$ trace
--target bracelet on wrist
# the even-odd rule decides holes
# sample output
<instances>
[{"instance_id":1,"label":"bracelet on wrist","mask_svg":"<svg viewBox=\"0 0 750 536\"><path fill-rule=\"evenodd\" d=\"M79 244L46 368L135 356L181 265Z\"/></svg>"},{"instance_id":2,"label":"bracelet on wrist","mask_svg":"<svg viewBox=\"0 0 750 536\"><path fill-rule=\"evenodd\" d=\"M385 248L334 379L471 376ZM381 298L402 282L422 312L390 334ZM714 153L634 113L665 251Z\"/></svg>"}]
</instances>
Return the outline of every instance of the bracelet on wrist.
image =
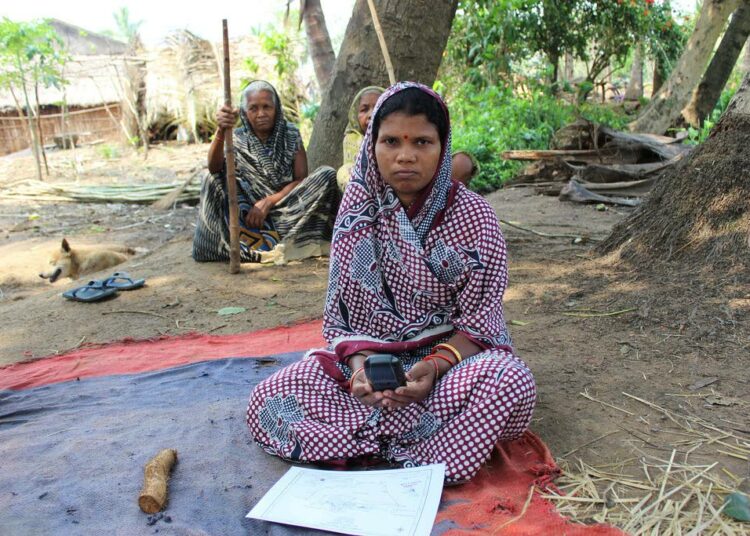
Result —
<instances>
[{"instance_id":1,"label":"bracelet on wrist","mask_svg":"<svg viewBox=\"0 0 750 536\"><path fill-rule=\"evenodd\" d=\"M439 380L440 374L438 360L442 360L449 364L449 368L454 365L452 361L447 357L436 353L434 353L429 355L422 359L422 361L427 362L432 362L435 369L435 381Z\"/></svg>"},{"instance_id":2,"label":"bracelet on wrist","mask_svg":"<svg viewBox=\"0 0 750 536\"><path fill-rule=\"evenodd\" d=\"M364 366L362 366L355 371L350 378L349 383L349 390L351 393L354 382L355 379L358 374L364 371Z\"/></svg>"},{"instance_id":3,"label":"bracelet on wrist","mask_svg":"<svg viewBox=\"0 0 750 536\"><path fill-rule=\"evenodd\" d=\"M459 351L453 346L449 344L445 343L441 343L433 347L433 352L437 352L439 350L445 350L451 354L456 360L456 364L460 363L463 359L463 357Z\"/></svg>"}]
</instances>

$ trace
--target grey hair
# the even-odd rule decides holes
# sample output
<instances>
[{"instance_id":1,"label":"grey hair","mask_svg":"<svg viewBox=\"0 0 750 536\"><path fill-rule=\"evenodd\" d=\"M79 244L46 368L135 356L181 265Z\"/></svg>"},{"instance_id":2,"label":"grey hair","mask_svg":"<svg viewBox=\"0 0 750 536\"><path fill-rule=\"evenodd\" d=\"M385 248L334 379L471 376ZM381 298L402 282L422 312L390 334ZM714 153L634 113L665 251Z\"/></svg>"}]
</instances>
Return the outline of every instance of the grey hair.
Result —
<instances>
[{"instance_id":1,"label":"grey hair","mask_svg":"<svg viewBox=\"0 0 750 536\"><path fill-rule=\"evenodd\" d=\"M268 91L272 96L275 107L279 108L278 96L274 87L266 81L262 80L255 80L247 85L243 91L241 97L240 107L243 111L247 111L247 103L249 95L262 91Z\"/></svg>"}]
</instances>

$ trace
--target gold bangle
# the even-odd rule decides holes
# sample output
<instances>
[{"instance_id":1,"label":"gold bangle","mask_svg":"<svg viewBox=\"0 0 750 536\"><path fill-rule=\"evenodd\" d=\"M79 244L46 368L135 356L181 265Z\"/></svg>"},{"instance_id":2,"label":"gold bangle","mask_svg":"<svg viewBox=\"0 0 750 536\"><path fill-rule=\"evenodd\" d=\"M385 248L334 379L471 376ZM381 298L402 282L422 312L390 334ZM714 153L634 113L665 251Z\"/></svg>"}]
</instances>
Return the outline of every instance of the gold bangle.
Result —
<instances>
[{"instance_id":1,"label":"gold bangle","mask_svg":"<svg viewBox=\"0 0 750 536\"><path fill-rule=\"evenodd\" d=\"M463 357L459 351L453 346L447 343L441 343L436 345L433 349L433 351L437 351L439 349L444 349L451 353L456 359L456 364L460 363L463 359Z\"/></svg>"}]
</instances>

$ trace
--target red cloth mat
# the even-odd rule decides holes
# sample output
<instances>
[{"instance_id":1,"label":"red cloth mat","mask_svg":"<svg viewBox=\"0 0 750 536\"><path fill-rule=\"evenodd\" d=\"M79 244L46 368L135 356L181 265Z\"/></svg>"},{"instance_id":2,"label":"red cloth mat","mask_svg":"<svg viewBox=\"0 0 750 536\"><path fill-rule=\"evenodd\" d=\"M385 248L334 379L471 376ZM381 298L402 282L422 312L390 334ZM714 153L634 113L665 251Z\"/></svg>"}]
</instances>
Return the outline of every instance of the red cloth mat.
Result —
<instances>
[{"instance_id":1,"label":"red cloth mat","mask_svg":"<svg viewBox=\"0 0 750 536\"><path fill-rule=\"evenodd\" d=\"M624 536L623 531L606 525L581 525L572 523L557 513L554 503L540 497L538 493L556 489L551 482L560 474L560 470L546 445L535 434L527 431L519 440L499 443L492 457L478 475L466 484L445 488L442 497L443 506L437 515L436 526L442 525L449 529L439 533L443 536L454 536L472 534L507 536ZM524 506L529 497L532 486L536 488L524 512Z\"/></svg>"},{"instance_id":2,"label":"red cloth mat","mask_svg":"<svg viewBox=\"0 0 750 536\"><path fill-rule=\"evenodd\" d=\"M527 432L518 440L499 444L491 459L475 478L463 485L445 488L435 525L440 536L473 534L512 535L620 536L624 533L617 529L603 525L586 526L570 523L556 512L555 505L539 496L539 490L554 489L552 480L561 473L546 445L533 433ZM0 389L20 390L77 379L160 370L191 363L233 357L259 357L306 350L324 346L321 320L233 335L209 335L193 334L144 340L125 339L111 344L89 345L66 354L0 368ZM524 511L532 485L537 487Z\"/></svg>"},{"instance_id":3,"label":"red cloth mat","mask_svg":"<svg viewBox=\"0 0 750 536\"><path fill-rule=\"evenodd\" d=\"M0 388L17 390L66 381L106 375L127 374L159 370L195 362L232 357L258 357L305 350L326 346L322 336L322 320L316 320L286 327L284 326L247 333L228 335L209 335L193 333L181 336L167 336L146 340L127 339L109 344L89 345L62 355L45 358L29 362L19 363L0 368Z\"/></svg>"}]
</instances>

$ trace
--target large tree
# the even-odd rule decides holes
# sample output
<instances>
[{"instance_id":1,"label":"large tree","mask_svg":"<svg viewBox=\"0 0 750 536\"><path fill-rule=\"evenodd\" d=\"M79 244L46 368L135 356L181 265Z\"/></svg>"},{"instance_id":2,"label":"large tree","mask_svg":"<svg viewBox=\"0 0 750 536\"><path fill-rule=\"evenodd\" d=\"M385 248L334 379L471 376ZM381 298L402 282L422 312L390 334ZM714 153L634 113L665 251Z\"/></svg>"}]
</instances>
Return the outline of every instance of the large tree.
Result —
<instances>
[{"instance_id":1,"label":"large tree","mask_svg":"<svg viewBox=\"0 0 750 536\"><path fill-rule=\"evenodd\" d=\"M619 250L621 257L629 259L642 266L647 266L658 260L683 261L692 265L719 267L738 263L750 268L748 251L750 231L750 154L746 149L750 144L750 74L747 74L733 99L707 140L682 161L665 172L648 198L638 210L614 228L613 232L601 247L604 252Z\"/></svg>"},{"instance_id":2,"label":"large tree","mask_svg":"<svg viewBox=\"0 0 750 536\"><path fill-rule=\"evenodd\" d=\"M324 92L330 81L335 63L335 55L327 28L320 0L300 0L300 22L304 22L310 55L320 90Z\"/></svg>"},{"instance_id":3,"label":"large tree","mask_svg":"<svg viewBox=\"0 0 750 536\"><path fill-rule=\"evenodd\" d=\"M712 55L714 47L729 17L744 0L704 0L695 28L678 62L667 81L636 120L630 124L631 130L642 132L665 133L679 116L683 108L689 101L693 90L698 83Z\"/></svg>"},{"instance_id":4,"label":"large tree","mask_svg":"<svg viewBox=\"0 0 750 536\"><path fill-rule=\"evenodd\" d=\"M367 85L390 85L383 57L366 0L357 0L338 55L330 85L324 93L320 109L315 121L313 132L308 150L308 157L313 168L324 164L338 167L343 159L341 141L346 125L349 104L358 90ZM450 31L458 0L375 0L375 5L394 68L397 80L416 80L431 86L434 81Z\"/></svg>"},{"instance_id":5,"label":"large tree","mask_svg":"<svg viewBox=\"0 0 750 536\"><path fill-rule=\"evenodd\" d=\"M750 34L750 2L743 2L734 14L710 63L700 82L693 93L690 101L682 111L682 116L687 123L694 127L699 128L702 122L708 117L718 101L725 86L736 64L744 45Z\"/></svg>"}]
</instances>

